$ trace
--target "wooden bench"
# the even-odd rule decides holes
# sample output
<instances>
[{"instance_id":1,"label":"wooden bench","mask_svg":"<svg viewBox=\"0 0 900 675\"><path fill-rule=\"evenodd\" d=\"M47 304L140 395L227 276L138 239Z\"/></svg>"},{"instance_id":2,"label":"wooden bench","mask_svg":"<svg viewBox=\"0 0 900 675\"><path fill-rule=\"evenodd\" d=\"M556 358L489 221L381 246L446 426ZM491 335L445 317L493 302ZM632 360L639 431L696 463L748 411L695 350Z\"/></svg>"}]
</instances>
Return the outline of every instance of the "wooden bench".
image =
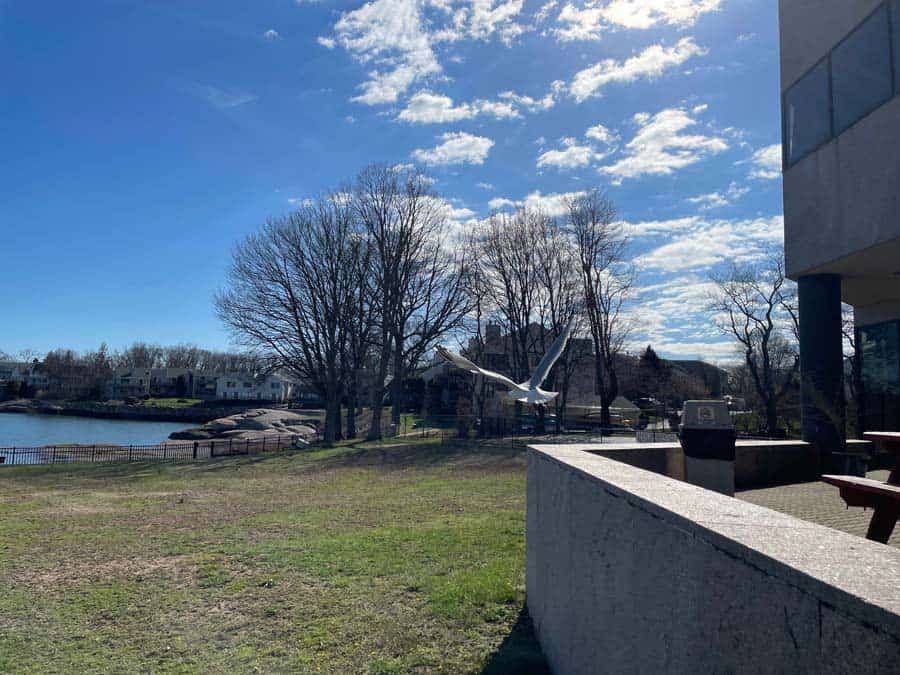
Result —
<instances>
[{"instance_id":1,"label":"wooden bench","mask_svg":"<svg viewBox=\"0 0 900 675\"><path fill-rule=\"evenodd\" d=\"M869 432L864 434L865 439L880 444L884 450L895 455L895 464L886 483L870 479L852 476L824 475L822 481L838 487L842 498L848 506L872 508L873 514L867 533L867 539L887 543L900 516L900 432Z\"/></svg>"}]
</instances>

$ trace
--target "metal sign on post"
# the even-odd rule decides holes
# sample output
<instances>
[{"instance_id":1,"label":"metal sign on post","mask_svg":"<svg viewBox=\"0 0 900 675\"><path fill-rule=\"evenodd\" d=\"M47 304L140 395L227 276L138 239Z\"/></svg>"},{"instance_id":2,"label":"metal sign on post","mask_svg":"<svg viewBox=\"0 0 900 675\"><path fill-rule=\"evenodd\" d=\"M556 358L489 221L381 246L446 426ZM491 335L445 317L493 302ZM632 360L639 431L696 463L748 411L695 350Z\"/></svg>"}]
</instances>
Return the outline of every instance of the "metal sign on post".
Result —
<instances>
[{"instance_id":1,"label":"metal sign on post","mask_svg":"<svg viewBox=\"0 0 900 675\"><path fill-rule=\"evenodd\" d=\"M734 492L735 434L726 402L717 400L695 400L685 402L680 426L679 437L685 458L685 480L689 483L731 496Z\"/></svg>"}]
</instances>

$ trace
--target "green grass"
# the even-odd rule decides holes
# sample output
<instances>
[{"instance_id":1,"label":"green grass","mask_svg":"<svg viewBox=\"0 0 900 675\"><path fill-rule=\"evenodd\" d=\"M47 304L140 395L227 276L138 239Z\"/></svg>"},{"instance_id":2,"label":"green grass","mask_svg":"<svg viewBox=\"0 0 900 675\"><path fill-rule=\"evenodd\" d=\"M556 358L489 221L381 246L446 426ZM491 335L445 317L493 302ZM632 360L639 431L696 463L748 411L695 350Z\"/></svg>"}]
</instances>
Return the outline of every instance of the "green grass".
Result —
<instances>
[{"instance_id":1,"label":"green grass","mask_svg":"<svg viewBox=\"0 0 900 675\"><path fill-rule=\"evenodd\" d=\"M146 406L172 408L192 407L203 402L199 399L179 398L149 398L141 401L140 404Z\"/></svg>"},{"instance_id":2,"label":"green grass","mask_svg":"<svg viewBox=\"0 0 900 675\"><path fill-rule=\"evenodd\" d=\"M546 672L524 611L524 458L521 450L456 448L422 444L403 447L345 448L177 465L15 467L0 471L0 661L0 672L257 672Z\"/></svg>"}]
</instances>

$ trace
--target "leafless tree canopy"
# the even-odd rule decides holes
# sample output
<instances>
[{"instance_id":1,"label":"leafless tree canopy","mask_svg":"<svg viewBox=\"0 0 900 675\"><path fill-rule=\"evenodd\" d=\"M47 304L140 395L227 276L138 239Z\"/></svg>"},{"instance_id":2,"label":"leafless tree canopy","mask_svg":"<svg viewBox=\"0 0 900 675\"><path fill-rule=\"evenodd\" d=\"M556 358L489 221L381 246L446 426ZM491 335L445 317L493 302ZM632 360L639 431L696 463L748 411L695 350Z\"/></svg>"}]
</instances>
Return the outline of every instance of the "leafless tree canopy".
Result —
<instances>
[{"instance_id":1,"label":"leafless tree canopy","mask_svg":"<svg viewBox=\"0 0 900 675\"><path fill-rule=\"evenodd\" d=\"M594 190L569 201L568 207L568 227L574 240L580 267L585 312L594 349L597 388L601 401L601 424L608 427L611 422L609 409L619 392L619 378L616 369L616 357L623 351L631 329L631 324L624 310L630 298L636 277L635 269L626 259L627 240L615 223L616 209L602 192Z\"/></svg>"},{"instance_id":2,"label":"leafless tree canopy","mask_svg":"<svg viewBox=\"0 0 900 675\"><path fill-rule=\"evenodd\" d=\"M340 403L350 364L345 363L352 338L352 325L358 316L359 280L368 261L368 242L357 228L350 202L340 194L321 199L283 219L272 221L240 244L234 254L228 289L217 297L217 313L245 346L274 355L283 369L313 385L326 402L325 440L331 442L340 435Z\"/></svg>"},{"instance_id":3,"label":"leafless tree canopy","mask_svg":"<svg viewBox=\"0 0 900 675\"><path fill-rule=\"evenodd\" d=\"M767 434L776 435L778 428L778 405L795 382L799 369L799 353L796 346L799 327L795 286L784 274L783 251L773 250L761 264L733 265L724 274L712 276L717 290L711 301L711 308L721 330L736 340L742 352L745 364L763 408Z\"/></svg>"},{"instance_id":4,"label":"leafless tree canopy","mask_svg":"<svg viewBox=\"0 0 900 675\"><path fill-rule=\"evenodd\" d=\"M381 436L381 413L388 375L392 367L393 421L398 423L405 376L443 335L459 326L471 307L471 298L465 291L469 265L463 251L452 252L448 241L446 206L432 191L430 181L419 172L393 167L373 166L362 172L357 180L352 199L354 211L372 246L371 270L380 317L377 339L375 374L372 389L372 422L368 437L376 438Z\"/></svg>"}]
</instances>

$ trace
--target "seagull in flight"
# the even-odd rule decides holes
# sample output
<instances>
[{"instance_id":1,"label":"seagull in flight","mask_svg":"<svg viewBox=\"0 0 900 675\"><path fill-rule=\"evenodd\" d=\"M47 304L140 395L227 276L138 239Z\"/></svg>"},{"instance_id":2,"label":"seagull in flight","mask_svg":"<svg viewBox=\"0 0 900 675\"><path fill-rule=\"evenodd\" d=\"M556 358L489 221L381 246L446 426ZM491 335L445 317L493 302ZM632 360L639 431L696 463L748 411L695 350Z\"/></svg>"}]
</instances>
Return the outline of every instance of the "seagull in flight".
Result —
<instances>
[{"instance_id":1,"label":"seagull in flight","mask_svg":"<svg viewBox=\"0 0 900 675\"><path fill-rule=\"evenodd\" d=\"M509 388L507 397L515 401L536 405L546 404L557 396L559 392L550 392L542 390L540 386L546 378L552 367L559 358L565 349L574 327L574 321L570 321L563 331L549 348L538 365L529 381L518 384L502 374L481 368L469 360L460 355L453 353L441 346L437 346L436 351L441 358L460 369L469 372L481 375L504 385Z\"/></svg>"}]
</instances>

